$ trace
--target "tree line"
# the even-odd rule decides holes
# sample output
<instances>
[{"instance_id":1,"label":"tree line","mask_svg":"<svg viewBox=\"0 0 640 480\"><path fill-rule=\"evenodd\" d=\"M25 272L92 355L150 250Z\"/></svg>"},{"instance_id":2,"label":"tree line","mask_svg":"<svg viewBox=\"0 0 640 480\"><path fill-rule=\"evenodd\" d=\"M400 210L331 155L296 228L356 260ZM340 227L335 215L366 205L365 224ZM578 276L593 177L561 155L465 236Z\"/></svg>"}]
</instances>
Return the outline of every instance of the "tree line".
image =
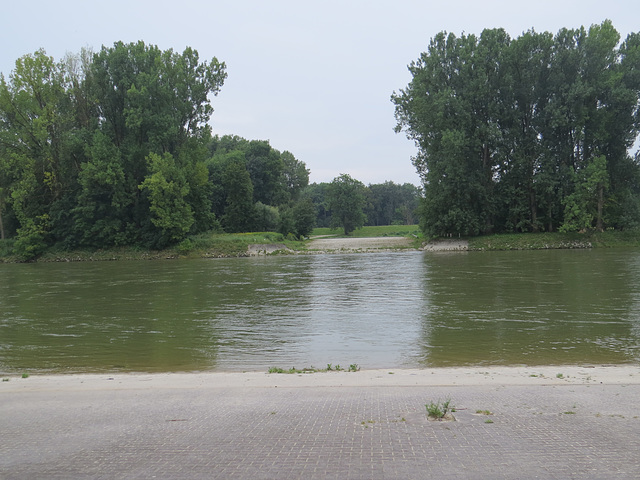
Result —
<instances>
[{"instance_id":1,"label":"tree line","mask_svg":"<svg viewBox=\"0 0 640 480\"><path fill-rule=\"evenodd\" d=\"M137 245L147 248L161 248L180 242L188 236L209 231L241 232L254 231L276 231L297 237L308 236L316 224L342 226L346 222L345 232L362 225L368 218L377 224L411 220L420 191L388 182L367 187L344 174L328 184L309 184L309 169L290 152L275 150L267 141L249 140L236 136L213 136L208 122L213 112L209 97L217 95L226 79L226 65L215 58L203 62L191 47L180 53L139 42L126 44L118 42L95 53L85 50L56 62L42 50L18 59L9 77L0 76L0 237L14 238L13 251L23 259L34 258L53 245L66 249ZM356 201L345 204L338 188L348 178L347 189ZM356 212L347 214L342 211L356 207Z\"/></svg>"},{"instance_id":2,"label":"tree line","mask_svg":"<svg viewBox=\"0 0 640 480\"><path fill-rule=\"evenodd\" d=\"M640 155L630 156L628 152L636 140L640 126L640 35L632 32L621 44L619 34L609 20L588 29L562 29L556 34L529 31L513 39L502 29L485 29L480 36L441 32L432 39L427 50L408 67L413 78L406 88L393 94L398 131L403 131L417 143L418 154L412 159L424 185L424 198L420 208L422 229L429 235L474 235L493 232L579 231L608 228L625 229L640 226Z\"/></svg>"}]
</instances>

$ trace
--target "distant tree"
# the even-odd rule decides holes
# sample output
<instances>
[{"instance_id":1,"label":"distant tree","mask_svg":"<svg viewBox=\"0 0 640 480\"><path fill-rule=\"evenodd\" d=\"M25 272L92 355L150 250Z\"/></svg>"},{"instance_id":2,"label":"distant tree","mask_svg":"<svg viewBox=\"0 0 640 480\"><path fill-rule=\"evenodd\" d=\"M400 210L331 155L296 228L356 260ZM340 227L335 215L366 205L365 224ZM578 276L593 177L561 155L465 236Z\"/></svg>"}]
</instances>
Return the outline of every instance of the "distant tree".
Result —
<instances>
[{"instance_id":1,"label":"distant tree","mask_svg":"<svg viewBox=\"0 0 640 480\"><path fill-rule=\"evenodd\" d=\"M379 184L372 184L368 185L368 204L365 211L368 225L412 224L415 222L414 217L414 213L418 207L420 196L420 189L414 185L407 183L401 185L390 181Z\"/></svg>"},{"instance_id":2,"label":"distant tree","mask_svg":"<svg viewBox=\"0 0 640 480\"><path fill-rule=\"evenodd\" d=\"M280 232L284 235L291 233L298 237L308 237L311 233L316 223L316 209L310 197L305 197L291 206L281 207L281 221Z\"/></svg>"},{"instance_id":3,"label":"distant tree","mask_svg":"<svg viewBox=\"0 0 640 480\"><path fill-rule=\"evenodd\" d=\"M274 206L266 205L261 202L256 202L254 206L254 222L252 226L252 230L259 231L276 231L281 223L281 216L279 208Z\"/></svg>"},{"instance_id":4,"label":"distant tree","mask_svg":"<svg viewBox=\"0 0 640 480\"><path fill-rule=\"evenodd\" d=\"M287 151L281 152L271 146L268 141L258 140L247 140L241 137L227 135L222 137L214 136L209 143L209 151L213 158L236 151L241 152L244 156L246 167L249 172L254 190L254 201L273 206L281 206L297 200L302 190L308 185L309 171L306 167L305 163L295 158L292 153Z\"/></svg>"},{"instance_id":5,"label":"distant tree","mask_svg":"<svg viewBox=\"0 0 640 480\"><path fill-rule=\"evenodd\" d=\"M346 174L342 174L334 179L329 185L327 189L327 204L332 213L331 227L335 228L342 227L345 235L348 235L357 228L361 228L366 220L366 217L363 211L365 204L365 187L363 183Z\"/></svg>"},{"instance_id":6,"label":"distant tree","mask_svg":"<svg viewBox=\"0 0 640 480\"><path fill-rule=\"evenodd\" d=\"M298 200L303 189L308 185L309 179L309 171L306 167L305 163L295 158L295 157L291 152L285 151L281 153L281 157L283 164L283 172L286 189L291 200L296 201Z\"/></svg>"},{"instance_id":7,"label":"distant tree","mask_svg":"<svg viewBox=\"0 0 640 480\"><path fill-rule=\"evenodd\" d=\"M331 222L331 213L328 207L326 194L330 183L322 182L320 183L313 183L307 186L303 191L303 196L310 198L315 208L316 214L316 227L329 227Z\"/></svg>"},{"instance_id":8,"label":"distant tree","mask_svg":"<svg viewBox=\"0 0 640 480\"><path fill-rule=\"evenodd\" d=\"M253 230L254 222L254 213L253 190L250 176L244 164L236 158L227 164L222 175L222 180L224 188L226 192L226 204L224 216L222 218L222 223L226 232L247 232Z\"/></svg>"}]
</instances>

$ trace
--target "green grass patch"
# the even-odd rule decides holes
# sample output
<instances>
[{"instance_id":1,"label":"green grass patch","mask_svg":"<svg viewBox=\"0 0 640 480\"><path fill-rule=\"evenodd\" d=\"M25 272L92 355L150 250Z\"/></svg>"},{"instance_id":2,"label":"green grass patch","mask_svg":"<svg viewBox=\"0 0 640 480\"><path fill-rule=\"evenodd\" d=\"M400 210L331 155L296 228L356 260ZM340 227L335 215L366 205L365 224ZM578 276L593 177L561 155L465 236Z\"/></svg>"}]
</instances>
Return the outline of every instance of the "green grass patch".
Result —
<instances>
[{"instance_id":1,"label":"green grass patch","mask_svg":"<svg viewBox=\"0 0 640 480\"><path fill-rule=\"evenodd\" d=\"M268 369L268 373L273 374L292 374L313 373L322 372L337 371L341 371L356 372L360 370L360 366L355 363L350 364L348 368L344 368L339 365L327 364L327 367L324 369L311 366L302 369L298 369L294 367L288 369L284 369L279 367L271 367Z\"/></svg>"},{"instance_id":2,"label":"green grass patch","mask_svg":"<svg viewBox=\"0 0 640 480\"><path fill-rule=\"evenodd\" d=\"M136 246L101 249L84 249L68 250L55 246L48 249L38 260L44 262L73 261L141 260L181 258L213 258L240 257L248 255L248 246L252 244L281 244L291 250L304 250L304 241L288 239L279 233L271 232L262 232L231 234L209 232L188 237L180 243L162 250L152 250ZM19 260L12 256L11 249L14 240L6 240L0 243L0 261L14 262Z\"/></svg>"},{"instance_id":3,"label":"green grass patch","mask_svg":"<svg viewBox=\"0 0 640 480\"><path fill-rule=\"evenodd\" d=\"M386 226L365 226L352 232L347 238L358 237L356 238L371 237L411 237L413 236L422 237L422 234L418 225L390 225ZM342 229L320 228L315 228L312 233L312 236L323 235L330 235L339 238L345 238L344 232Z\"/></svg>"},{"instance_id":4,"label":"green grass patch","mask_svg":"<svg viewBox=\"0 0 640 480\"><path fill-rule=\"evenodd\" d=\"M557 233L557 232L505 234L489 235L467 238L470 250L482 251L489 250L527 250L560 249L600 248L623 247L640 247L640 230L630 230L628 231L614 231L583 233Z\"/></svg>"},{"instance_id":5,"label":"green grass patch","mask_svg":"<svg viewBox=\"0 0 640 480\"><path fill-rule=\"evenodd\" d=\"M476 410L476 414L485 415L493 415L493 413L491 411L487 410L482 410L478 409L480 410Z\"/></svg>"}]
</instances>

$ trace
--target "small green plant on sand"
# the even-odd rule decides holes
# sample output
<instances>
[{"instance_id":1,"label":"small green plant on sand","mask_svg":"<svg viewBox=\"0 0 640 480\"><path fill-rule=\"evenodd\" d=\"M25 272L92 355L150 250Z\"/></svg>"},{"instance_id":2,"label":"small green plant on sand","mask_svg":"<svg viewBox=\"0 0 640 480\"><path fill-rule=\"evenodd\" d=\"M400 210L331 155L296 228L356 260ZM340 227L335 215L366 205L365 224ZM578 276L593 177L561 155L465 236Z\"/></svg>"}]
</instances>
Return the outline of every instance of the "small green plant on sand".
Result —
<instances>
[{"instance_id":1,"label":"small green plant on sand","mask_svg":"<svg viewBox=\"0 0 640 480\"><path fill-rule=\"evenodd\" d=\"M22 378L28 378L29 376L29 374L27 373L23 373L22 376Z\"/></svg>"},{"instance_id":2,"label":"small green plant on sand","mask_svg":"<svg viewBox=\"0 0 640 480\"><path fill-rule=\"evenodd\" d=\"M556 378L560 379L564 378L564 375L562 373L558 373L557 375L556 373Z\"/></svg>"},{"instance_id":3,"label":"small green plant on sand","mask_svg":"<svg viewBox=\"0 0 640 480\"><path fill-rule=\"evenodd\" d=\"M447 419L453 419L451 412L455 411L451 404L451 400L450 398L443 401L439 400L436 402L431 401L425 405L429 419L441 421Z\"/></svg>"},{"instance_id":4,"label":"small green plant on sand","mask_svg":"<svg viewBox=\"0 0 640 480\"><path fill-rule=\"evenodd\" d=\"M487 415L493 415L493 413L491 411L487 410L476 410L476 414Z\"/></svg>"},{"instance_id":5,"label":"small green plant on sand","mask_svg":"<svg viewBox=\"0 0 640 480\"><path fill-rule=\"evenodd\" d=\"M317 368L312 366L299 369L293 367L289 369L285 369L278 367L269 367L268 373L273 374L291 374L314 373L318 372L341 371L345 371L345 369L338 364L334 366L333 364L329 363L325 369ZM356 372L360 370L360 366L354 363L350 365L348 371L351 372Z\"/></svg>"}]
</instances>

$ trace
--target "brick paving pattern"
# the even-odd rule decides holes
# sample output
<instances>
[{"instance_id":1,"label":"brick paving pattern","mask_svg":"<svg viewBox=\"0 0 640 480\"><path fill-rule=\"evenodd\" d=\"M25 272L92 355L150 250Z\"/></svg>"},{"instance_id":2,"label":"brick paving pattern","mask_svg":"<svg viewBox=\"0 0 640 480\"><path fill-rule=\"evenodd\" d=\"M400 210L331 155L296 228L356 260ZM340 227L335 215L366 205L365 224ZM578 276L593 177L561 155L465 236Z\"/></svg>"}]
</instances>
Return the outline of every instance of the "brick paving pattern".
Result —
<instances>
[{"instance_id":1,"label":"brick paving pattern","mask_svg":"<svg viewBox=\"0 0 640 480\"><path fill-rule=\"evenodd\" d=\"M558 479L631 479L640 477L640 385L571 385L563 386L480 386L220 388L203 387L185 388L11 392L0 394L0 478L5 479L275 479L502 479L529 478ZM450 397L457 410L455 422L428 422L424 403ZM492 415L477 414L476 410L490 410Z\"/></svg>"}]
</instances>

